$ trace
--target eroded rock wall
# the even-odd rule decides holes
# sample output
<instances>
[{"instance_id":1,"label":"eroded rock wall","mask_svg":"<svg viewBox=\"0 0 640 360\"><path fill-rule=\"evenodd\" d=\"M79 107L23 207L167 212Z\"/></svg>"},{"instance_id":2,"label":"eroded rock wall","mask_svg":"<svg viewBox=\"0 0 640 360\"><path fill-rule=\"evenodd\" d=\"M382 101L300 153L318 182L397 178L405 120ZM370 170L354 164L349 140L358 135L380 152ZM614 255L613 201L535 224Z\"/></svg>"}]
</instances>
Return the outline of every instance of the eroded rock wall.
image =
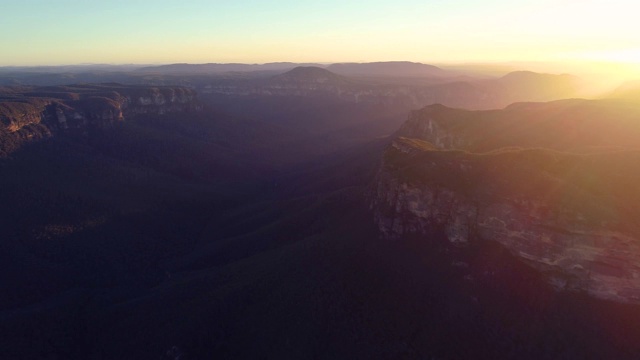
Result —
<instances>
[{"instance_id":1,"label":"eroded rock wall","mask_svg":"<svg viewBox=\"0 0 640 360\"><path fill-rule=\"evenodd\" d=\"M623 302L640 303L640 236L632 223L621 215L605 215L623 208L602 204L593 208L601 213L594 214L588 203L570 199L562 201L550 192L539 189L561 188L559 180L542 174L537 178L532 176L527 182L537 183L536 191L515 182L512 178L501 179L484 175L489 163L484 157L463 154L452 158L439 155L437 150L433 156L421 156L433 151L415 148L398 139L389 149L371 190L370 207L381 234L392 241L409 236L423 236L427 242L431 237L444 239L453 246L462 247L487 241L499 242L514 255L545 274L549 283L560 290L581 290L599 298ZM599 201L612 202L612 198L598 197L593 199L595 205ZM420 163L420 172L406 167L413 163ZM591 196L579 193L580 199ZM520 163L529 161L523 156ZM566 194L567 190L560 190L559 194Z\"/></svg>"},{"instance_id":2,"label":"eroded rock wall","mask_svg":"<svg viewBox=\"0 0 640 360\"><path fill-rule=\"evenodd\" d=\"M84 85L73 87L46 88L46 91L36 88L21 88L11 92L5 91L4 98L0 97L0 154L5 155L19 148L22 144L52 136L57 132L75 131L86 132L91 130L108 128L138 115L147 114L161 115L166 113L200 111L203 107L198 101L196 92L192 89L169 87L128 87L119 85L111 87L103 85Z\"/></svg>"}]
</instances>

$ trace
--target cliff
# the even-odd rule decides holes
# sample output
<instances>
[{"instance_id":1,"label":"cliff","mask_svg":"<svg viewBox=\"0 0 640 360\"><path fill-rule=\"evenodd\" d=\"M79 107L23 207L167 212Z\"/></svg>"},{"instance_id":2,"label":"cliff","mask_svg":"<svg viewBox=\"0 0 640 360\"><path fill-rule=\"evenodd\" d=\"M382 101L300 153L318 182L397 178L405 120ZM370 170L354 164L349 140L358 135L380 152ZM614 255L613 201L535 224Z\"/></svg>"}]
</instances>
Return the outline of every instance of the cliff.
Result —
<instances>
[{"instance_id":1,"label":"cliff","mask_svg":"<svg viewBox=\"0 0 640 360\"><path fill-rule=\"evenodd\" d=\"M596 104L613 112L615 105L584 103L557 121L552 117L540 117L540 107L555 108L555 104L520 105L500 112L472 113L435 106L413 113L400 133L414 138L398 137L387 150L371 192L370 205L382 236L391 239L418 236L427 239L441 239L449 246L460 249L493 241L502 245L515 256L544 274L549 283L557 289L584 291L598 298L635 303L640 302L640 228L636 220L640 210L640 152L634 149L612 150L606 146L617 141L621 148L629 137L640 135L630 125L631 115L620 118L603 118L599 121L589 112ZM591 133L604 126L609 137L577 138L562 146L557 140L566 135L567 118L576 121L582 117L580 132ZM516 109L522 114L532 112L531 116L509 119L508 113ZM513 122L514 126L501 129L496 120ZM500 145L526 145L519 148L504 148ZM565 151L580 146L581 152ZM590 116L578 117L579 110Z\"/></svg>"},{"instance_id":2,"label":"cliff","mask_svg":"<svg viewBox=\"0 0 640 360\"><path fill-rule=\"evenodd\" d=\"M640 107L636 102L617 100L594 100L573 99L541 103L515 103L501 110L472 111L452 108L437 104L412 112L399 131L398 136L422 139L442 149L461 149L473 152L484 152L506 147L530 148L534 147L576 152L593 151L604 148L613 149L635 148L639 147L640 129L637 125L640 118Z\"/></svg>"},{"instance_id":3,"label":"cliff","mask_svg":"<svg viewBox=\"0 0 640 360\"><path fill-rule=\"evenodd\" d=\"M98 128L107 128L140 114L155 114L160 115L172 112L197 111L201 109L195 90L176 87L148 87L126 86L115 84L105 84L101 85L81 85L54 87L12 87L0 88L0 155L5 155L15 150L26 142L49 137L56 133L74 131L86 132Z\"/></svg>"}]
</instances>

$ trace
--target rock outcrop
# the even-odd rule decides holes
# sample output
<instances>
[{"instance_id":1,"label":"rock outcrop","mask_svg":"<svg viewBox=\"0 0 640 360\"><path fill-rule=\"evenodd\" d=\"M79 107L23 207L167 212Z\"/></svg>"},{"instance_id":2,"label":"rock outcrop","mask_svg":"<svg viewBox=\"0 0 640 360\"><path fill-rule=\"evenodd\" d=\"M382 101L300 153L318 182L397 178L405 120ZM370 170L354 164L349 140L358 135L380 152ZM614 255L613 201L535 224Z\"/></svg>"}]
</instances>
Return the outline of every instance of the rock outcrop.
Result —
<instances>
[{"instance_id":1,"label":"rock outcrop","mask_svg":"<svg viewBox=\"0 0 640 360\"><path fill-rule=\"evenodd\" d=\"M622 302L640 303L640 227L636 224L640 209L640 151L631 148L633 138L640 139L640 133L632 120L640 121L640 107L615 103L583 102L568 108L563 102L564 116L553 117L561 113L554 104L517 105L502 112L474 113L434 106L412 114L400 133L411 138L399 136L387 150L371 192L370 205L381 233L385 238L398 239L408 236L421 236L427 239L442 239L451 246L462 248L487 241L498 242L518 258L544 273L549 283L559 289L584 291L596 297ZM575 123L581 136L569 137L564 145L559 141L567 132L567 126ZM540 108L557 109L545 115ZM514 111L526 116L510 118ZM585 136L603 131L605 136ZM625 149L611 150L612 143ZM607 115L614 113L625 115L614 118ZM593 114L597 108L602 118ZM576 148L583 149L578 152L567 151ZM520 148L505 147L523 144Z\"/></svg>"}]
</instances>

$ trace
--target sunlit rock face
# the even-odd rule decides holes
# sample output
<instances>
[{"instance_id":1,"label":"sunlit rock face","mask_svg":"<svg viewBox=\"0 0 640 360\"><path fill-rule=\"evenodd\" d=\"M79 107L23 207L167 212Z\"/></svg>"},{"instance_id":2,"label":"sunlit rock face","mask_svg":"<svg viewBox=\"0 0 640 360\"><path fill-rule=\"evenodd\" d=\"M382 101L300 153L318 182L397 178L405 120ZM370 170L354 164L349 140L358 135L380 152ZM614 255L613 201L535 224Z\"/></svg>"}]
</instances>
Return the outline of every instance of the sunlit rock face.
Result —
<instances>
[{"instance_id":1,"label":"sunlit rock face","mask_svg":"<svg viewBox=\"0 0 640 360\"><path fill-rule=\"evenodd\" d=\"M123 97L121 105L126 114L137 114L156 113L161 114L171 112L175 112L199 110L200 106L197 102L197 95L194 90L183 88L173 88L168 87L164 88L148 88L142 92L138 91L122 91Z\"/></svg>"},{"instance_id":2,"label":"sunlit rock face","mask_svg":"<svg viewBox=\"0 0 640 360\"><path fill-rule=\"evenodd\" d=\"M636 225L640 212L640 152L633 148L575 153L539 148L500 148L485 152L472 152L460 149L470 149L480 140L467 131L462 138L456 137L456 126L462 126L462 120L455 126L446 123L446 118L434 116L434 108L411 115L401 133L415 138L398 137L385 153L384 160L371 190L370 206L381 233L385 238L398 239L408 236L423 236L427 239L441 238L453 246L460 248L489 241L498 242L520 259L545 274L549 283L559 290L582 290L598 298L624 302L640 303L640 226ZM619 134L619 144L626 144L630 132L638 131L627 127L629 118L640 112L621 119L608 119L609 134ZM582 143L572 138L571 148L603 145L615 142L615 138L585 138ZM535 143L536 130L521 123L529 132L528 143ZM602 125L593 118L589 118L590 126L598 128ZM466 121L479 120L469 116ZM488 140L498 143L498 137ZM595 129L581 129L586 133ZM612 106L607 112L616 110Z\"/></svg>"},{"instance_id":3,"label":"sunlit rock face","mask_svg":"<svg viewBox=\"0 0 640 360\"><path fill-rule=\"evenodd\" d=\"M17 149L24 143L52 136L55 132L79 131L84 134L92 129L102 129L111 127L137 115L146 114L154 114L159 115L176 112L200 111L202 107L198 101L195 90L176 87L140 87L115 85L80 85L64 87L52 87L38 88L32 87L0 88L0 154L7 154Z\"/></svg>"},{"instance_id":4,"label":"sunlit rock face","mask_svg":"<svg viewBox=\"0 0 640 360\"><path fill-rule=\"evenodd\" d=\"M7 102L5 103L0 103L0 129L10 132L14 132L28 125L39 123L41 119L41 114L44 110L44 104L34 104L14 102Z\"/></svg>"}]
</instances>

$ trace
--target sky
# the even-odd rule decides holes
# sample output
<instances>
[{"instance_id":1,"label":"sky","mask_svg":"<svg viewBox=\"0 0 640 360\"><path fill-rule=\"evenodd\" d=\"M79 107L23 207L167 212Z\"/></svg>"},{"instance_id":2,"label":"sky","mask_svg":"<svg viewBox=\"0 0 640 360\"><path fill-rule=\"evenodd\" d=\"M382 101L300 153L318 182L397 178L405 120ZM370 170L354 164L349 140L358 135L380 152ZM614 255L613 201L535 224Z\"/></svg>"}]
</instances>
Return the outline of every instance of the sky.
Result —
<instances>
[{"instance_id":1,"label":"sky","mask_svg":"<svg viewBox=\"0 0 640 360\"><path fill-rule=\"evenodd\" d=\"M372 0L364 1L330 0L317 1L285 0L264 1L240 0L0 0L0 65L51 65L93 63L124 64L198 63L223 62L260 63L279 61L332 63L403 60L431 63L507 62L512 61L573 61L578 60L640 64L640 22L637 15L640 5L628 0L589 1L551 0L524 1L482 0Z\"/></svg>"}]
</instances>

